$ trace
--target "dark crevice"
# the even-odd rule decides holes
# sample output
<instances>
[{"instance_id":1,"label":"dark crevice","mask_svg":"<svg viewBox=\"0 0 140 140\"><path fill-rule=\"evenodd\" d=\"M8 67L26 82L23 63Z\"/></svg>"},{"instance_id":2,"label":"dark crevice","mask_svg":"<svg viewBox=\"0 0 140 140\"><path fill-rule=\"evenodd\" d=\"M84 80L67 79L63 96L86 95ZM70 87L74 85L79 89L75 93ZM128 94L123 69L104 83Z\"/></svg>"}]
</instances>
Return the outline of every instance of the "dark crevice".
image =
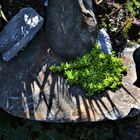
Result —
<instances>
[{"instance_id":1,"label":"dark crevice","mask_svg":"<svg viewBox=\"0 0 140 140\"><path fill-rule=\"evenodd\" d=\"M134 85L140 88L140 47L136 49L133 54L133 57L136 67L137 80L134 82Z\"/></svg>"}]
</instances>

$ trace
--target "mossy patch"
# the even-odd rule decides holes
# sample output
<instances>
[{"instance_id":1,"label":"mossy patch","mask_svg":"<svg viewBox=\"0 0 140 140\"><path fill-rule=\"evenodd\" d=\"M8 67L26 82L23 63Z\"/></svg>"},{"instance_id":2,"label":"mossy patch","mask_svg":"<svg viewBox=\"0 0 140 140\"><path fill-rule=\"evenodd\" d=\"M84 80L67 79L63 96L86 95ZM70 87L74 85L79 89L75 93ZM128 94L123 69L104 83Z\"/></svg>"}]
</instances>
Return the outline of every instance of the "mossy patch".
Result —
<instances>
[{"instance_id":1,"label":"mossy patch","mask_svg":"<svg viewBox=\"0 0 140 140\"><path fill-rule=\"evenodd\" d=\"M121 60L122 59L117 58L114 53L110 54L112 55L106 54L100 50L98 45L96 45L92 48L91 52L86 54L81 57L76 58L76 59L66 63L61 63L61 65L59 66L55 65L50 67L50 70L55 73L58 72L63 72L65 77L66 77L70 85L75 85L73 84L79 85L86 91L86 95L89 96L91 96L104 90L108 88L112 90L115 90L121 83L121 79L124 71L125 72L126 71L126 67L123 64Z\"/></svg>"}]
</instances>

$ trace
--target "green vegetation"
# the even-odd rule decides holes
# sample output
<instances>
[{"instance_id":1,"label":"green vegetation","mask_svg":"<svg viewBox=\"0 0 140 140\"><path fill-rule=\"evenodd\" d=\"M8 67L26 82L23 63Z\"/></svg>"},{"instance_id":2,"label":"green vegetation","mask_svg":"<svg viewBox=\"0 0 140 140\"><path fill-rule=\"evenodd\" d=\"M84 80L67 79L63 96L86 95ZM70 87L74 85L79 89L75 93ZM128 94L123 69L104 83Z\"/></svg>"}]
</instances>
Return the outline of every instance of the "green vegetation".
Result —
<instances>
[{"instance_id":1,"label":"green vegetation","mask_svg":"<svg viewBox=\"0 0 140 140\"><path fill-rule=\"evenodd\" d=\"M126 12L128 12L128 16L127 14L125 22L122 28L122 31L121 32L123 37L127 39L129 35L128 34L128 33L132 26L133 21L135 18L139 19L140 17L140 2L139 2L136 0L127 0L127 3L125 4L125 8L124 6Z\"/></svg>"},{"instance_id":2,"label":"green vegetation","mask_svg":"<svg viewBox=\"0 0 140 140\"><path fill-rule=\"evenodd\" d=\"M0 139L3 140L95 140L106 140L113 139L113 129L110 129L110 128L109 124L108 126L104 124L101 126L96 126L96 124L92 125L93 124L87 125L85 124L87 123L79 124L75 124L71 123L65 124L57 123L59 124L52 123L38 122L27 120L20 119L7 114L8 113L5 113L0 110Z\"/></svg>"},{"instance_id":3,"label":"green vegetation","mask_svg":"<svg viewBox=\"0 0 140 140\"><path fill-rule=\"evenodd\" d=\"M105 12L105 14L102 14L101 12L101 18L98 20L100 21L99 25L101 28L104 27L108 28L108 29L110 32L112 40L112 42L116 39L114 38L120 37L126 40L129 39L129 41L132 37L130 36L133 36L133 32L132 35L129 31L133 28L131 27L134 26L134 21L137 21L137 23L140 19L140 1L138 0L126 0L123 4L123 1L119 0L118 0L118 4L120 1L121 8L116 9L114 8L110 9L109 13ZM135 22L135 25L136 29L134 30L139 30L138 24L137 26ZM139 38L136 38L131 41L138 41ZM140 35L140 30L139 33Z\"/></svg>"},{"instance_id":4,"label":"green vegetation","mask_svg":"<svg viewBox=\"0 0 140 140\"><path fill-rule=\"evenodd\" d=\"M59 66L57 66L55 65L50 67L50 70L53 72L64 72L65 77L68 79L69 84L74 85L72 84L76 84L80 85L85 89L86 93L87 96L91 96L104 90L108 88L114 90L121 84L122 73L126 71L126 67L124 66L123 66L122 62L119 58L115 57L115 56L114 52L112 55L105 54L104 52L100 51L98 45L95 45L91 51L90 53L86 54L81 57L79 57L75 60L71 61L68 63L63 63Z\"/></svg>"},{"instance_id":5,"label":"green vegetation","mask_svg":"<svg viewBox=\"0 0 140 140\"><path fill-rule=\"evenodd\" d=\"M127 39L128 37L128 33L131 28L133 20L131 19L133 18L127 17L126 21L125 22L124 27L122 29L121 33L123 36L123 37Z\"/></svg>"},{"instance_id":6,"label":"green vegetation","mask_svg":"<svg viewBox=\"0 0 140 140\"><path fill-rule=\"evenodd\" d=\"M140 19L140 2L137 0L127 0L127 2L125 6L125 10L129 12L131 15L132 16L139 16Z\"/></svg>"},{"instance_id":7,"label":"green vegetation","mask_svg":"<svg viewBox=\"0 0 140 140\"><path fill-rule=\"evenodd\" d=\"M52 123L38 122L27 120L17 118L10 115L0 110L0 140L115 140L121 140L121 139L125 140L132 139L134 140L139 139L140 133L139 134L140 129L136 129L135 126L136 125L140 123L140 116L138 116L132 119L127 119L116 121L110 121L95 123L63 123L65 124L59 123Z\"/></svg>"},{"instance_id":8,"label":"green vegetation","mask_svg":"<svg viewBox=\"0 0 140 140\"><path fill-rule=\"evenodd\" d=\"M135 139L139 139L139 129L135 129L135 125L139 124L140 122L140 116L138 116L132 119L127 119L116 121L110 121L94 123L63 123L65 124L59 123L52 123L38 122L27 120L17 118L10 115L0 110L0 140L115 140L128 140L129 138L134 140Z\"/></svg>"}]
</instances>

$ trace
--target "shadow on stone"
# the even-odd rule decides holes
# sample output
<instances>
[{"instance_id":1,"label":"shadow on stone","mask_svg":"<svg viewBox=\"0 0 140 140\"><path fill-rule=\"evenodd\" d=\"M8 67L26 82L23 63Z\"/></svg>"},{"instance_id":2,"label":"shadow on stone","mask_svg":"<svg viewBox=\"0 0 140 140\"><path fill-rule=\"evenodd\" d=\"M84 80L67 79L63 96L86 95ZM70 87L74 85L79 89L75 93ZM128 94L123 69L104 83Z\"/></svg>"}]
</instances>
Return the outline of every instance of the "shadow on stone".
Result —
<instances>
[{"instance_id":1,"label":"shadow on stone","mask_svg":"<svg viewBox=\"0 0 140 140\"><path fill-rule=\"evenodd\" d=\"M139 101L133 96L131 92L128 91L125 87L126 86L121 85L122 89L129 95L137 102Z\"/></svg>"}]
</instances>

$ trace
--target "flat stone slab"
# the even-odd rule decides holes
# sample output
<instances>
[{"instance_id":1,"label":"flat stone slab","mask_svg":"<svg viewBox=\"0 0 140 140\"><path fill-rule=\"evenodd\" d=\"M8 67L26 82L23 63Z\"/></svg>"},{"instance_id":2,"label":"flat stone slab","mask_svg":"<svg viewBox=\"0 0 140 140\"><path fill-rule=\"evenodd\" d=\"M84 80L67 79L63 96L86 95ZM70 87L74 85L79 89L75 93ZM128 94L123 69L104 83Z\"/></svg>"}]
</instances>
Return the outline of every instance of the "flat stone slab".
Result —
<instances>
[{"instance_id":1,"label":"flat stone slab","mask_svg":"<svg viewBox=\"0 0 140 140\"><path fill-rule=\"evenodd\" d=\"M73 86L69 86L66 79L61 75L53 74L49 72L48 67L54 64L58 64L66 60L54 53L54 51L50 49L45 37L45 33L41 33L39 36L30 43L30 47L28 47L18 55L18 58L16 57L8 63L4 63L2 59L0 59L0 107L5 110L12 115L17 116L22 118L26 118L39 121L54 122L68 122L75 121L73 122L90 121L95 122L99 121L108 120L115 120L123 118L129 116L135 116L140 113L140 89L132 84L136 81L136 76L135 65L132 56L135 47L131 48L126 48L123 53L122 57L123 63L127 66L128 72L126 76L122 80L122 87L115 92L109 91L99 94L90 99L86 98L83 91L80 87Z\"/></svg>"},{"instance_id":2,"label":"flat stone slab","mask_svg":"<svg viewBox=\"0 0 140 140\"><path fill-rule=\"evenodd\" d=\"M4 29L0 34L0 52L2 53L3 59L4 61L8 61L13 58L13 57L17 55L17 53L27 45L32 39L39 30L40 29L42 25L44 20L43 19L34 9L30 8L23 8L11 19L5 27Z\"/></svg>"}]
</instances>

